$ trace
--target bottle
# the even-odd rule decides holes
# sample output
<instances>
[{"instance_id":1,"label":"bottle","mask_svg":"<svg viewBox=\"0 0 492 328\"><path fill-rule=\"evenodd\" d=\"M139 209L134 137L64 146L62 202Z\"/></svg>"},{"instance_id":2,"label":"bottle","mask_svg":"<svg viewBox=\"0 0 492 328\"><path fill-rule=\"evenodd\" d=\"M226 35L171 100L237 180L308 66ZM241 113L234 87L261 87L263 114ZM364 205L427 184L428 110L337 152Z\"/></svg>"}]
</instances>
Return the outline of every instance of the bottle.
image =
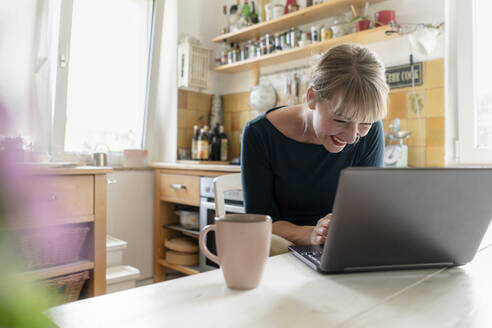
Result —
<instances>
[{"instance_id":1,"label":"bottle","mask_svg":"<svg viewBox=\"0 0 492 328\"><path fill-rule=\"evenodd\" d=\"M224 34L228 33L230 29L229 28L229 21L227 11L227 5L223 5L223 6L224 24L222 28L222 34Z\"/></svg>"},{"instance_id":2,"label":"bottle","mask_svg":"<svg viewBox=\"0 0 492 328\"><path fill-rule=\"evenodd\" d=\"M209 144L206 134L206 132L205 128L202 128L200 132L200 133L197 144L198 154L198 160L208 160Z\"/></svg>"},{"instance_id":3,"label":"bottle","mask_svg":"<svg viewBox=\"0 0 492 328\"><path fill-rule=\"evenodd\" d=\"M223 65L227 64L228 62L228 52L229 48L226 40L223 40L221 51L221 57L220 64Z\"/></svg>"},{"instance_id":4,"label":"bottle","mask_svg":"<svg viewBox=\"0 0 492 328\"><path fill-rule=\"evenodd\" d=\"M193 128L193 134L191 146L191 154L192 160L197 160L198 158L198 146L199 130L198 125L194 125Z\"/></svg>"},{"instance_id":5,"label":"bottle","mask_svg":"<svg viewBox=\"0 0 492 328\"><path fill-rule=\"evenodd\" d=\"M251 22L251 8L250 8L248 0L244 0L244 4L241 12L241 16L244 17L245 21L249 23Z\"/></svg>"},{"instance_id":6,"label":"bottle","mask_svg":"<svg viewBox=\"0 0 492 328\"><path fill-rule=\"evenodd\" d=\"M211 129L207 126L206 125L207 130L206 131L206 135L209 143L208 146L209 147L208 152L208 160L213 160L212 153L212 145L213 133L213 129Z\"/></svg>"},{"instance_id":7,"label":"bottle","mask_svg":"<svg viewBox=\"0 0 492 328\"><path fill-rule=\"evenodd\" d=\"M223 161L227 161L228 157L228 139L224 132L224 128L223 125L220 125L220 130L219 128L220 136L220 160Z\"/></svg>"},{"instance_id":8,"label":"bottle","mask_svg":"<svg viewBox=\"0 0 492 328\"><path fill-rule=\"evenodd\" d=\"M250 18L251 18L251 23L253 24L257 24L259 22L258 13L257 15L255 7L255 3L253 0L252 5L252 10Z\"/></svg>"},{"instance_id":9,"label":"bottle","mask_svg":"<svg viewBox=\"0 0 492 328\"><path fill-rule=\"evenodd\" d=\"M215 127L214 128L211 140L212 149L211 154L211 160L216 161L220 161L221 145L221 141L219 123L216 123Z\"/></svg>"}]
</instances>

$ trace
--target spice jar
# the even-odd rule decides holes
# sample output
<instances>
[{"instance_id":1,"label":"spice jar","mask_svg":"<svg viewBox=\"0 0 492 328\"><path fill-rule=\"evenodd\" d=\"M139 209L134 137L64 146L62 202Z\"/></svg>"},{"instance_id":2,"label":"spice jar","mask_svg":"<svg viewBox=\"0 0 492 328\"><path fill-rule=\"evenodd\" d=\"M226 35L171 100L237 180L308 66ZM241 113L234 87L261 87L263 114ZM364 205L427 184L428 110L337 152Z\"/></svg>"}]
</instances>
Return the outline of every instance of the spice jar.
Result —
<instances>
[{"instance_id":1,"label":"spice jar","mask_svg":"<svg viewBox=\"0 0 492 328\"><path fill-rule=\"evenodd\" d=\"M245 44L244 44L241 49L240 56L240 60L245 60L249 58L249 53L248 46Z\"/></svg>"},{"instance_id":2,"label":"spice jar","mask_svg":"<svg viewBox=\"0 0 492 328\"><path fill-rule=\"evenodd\" d=\"M332 34L332 30L328 27L323 26L321 30L321 41L325 41L331 39L333 37Z\"/></svg>"}]
</instances>

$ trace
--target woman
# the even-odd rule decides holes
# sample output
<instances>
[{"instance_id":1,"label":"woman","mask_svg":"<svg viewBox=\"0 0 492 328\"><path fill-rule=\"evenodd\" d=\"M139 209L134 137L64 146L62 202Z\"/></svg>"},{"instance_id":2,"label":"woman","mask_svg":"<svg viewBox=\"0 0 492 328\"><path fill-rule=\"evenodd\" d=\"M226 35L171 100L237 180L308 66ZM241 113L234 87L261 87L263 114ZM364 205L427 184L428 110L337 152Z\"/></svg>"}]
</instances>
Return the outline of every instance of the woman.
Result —
<instances>
[{"instance_id":1,"label":"woman","mask_svg":"<svg viewBox=\"0 0 492 328\"><path fill-rule=\"evenodd\" d=\"M273 218L272 232L296 244L323 244L330 221L337 184L341 170L350 166L383 166L384 134L381 120L386 115L386 101L389 90L385 77L384 66L372 51L360 46L351 44L344 44L332 48L323 55L314 70L310 86L306 94L306 104L275 108L247 123L243 132L241 163L246 212L268 214Z\"/></svg>"}]
</instances>

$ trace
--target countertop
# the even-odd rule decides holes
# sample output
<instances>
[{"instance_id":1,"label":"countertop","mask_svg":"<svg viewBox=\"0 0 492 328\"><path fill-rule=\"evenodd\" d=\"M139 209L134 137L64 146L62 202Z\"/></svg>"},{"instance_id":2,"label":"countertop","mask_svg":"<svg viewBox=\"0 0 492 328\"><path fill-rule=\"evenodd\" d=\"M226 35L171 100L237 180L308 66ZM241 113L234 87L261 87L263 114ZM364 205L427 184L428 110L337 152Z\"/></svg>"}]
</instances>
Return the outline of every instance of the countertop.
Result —
<instances>
[{"instance_id":1,"label":"countertop","mask_svg":"<svg viewBox=\"0 0 492 328\"><path fill-rule=\"evenodd\" d=\"M239 165L221 165L199 164L192 164L172 163L160 162L156 162L152 164L152 168L169 169L195 170L208 171L236 172L238 173L242 170Z\"/></svg>"}]
</instances>

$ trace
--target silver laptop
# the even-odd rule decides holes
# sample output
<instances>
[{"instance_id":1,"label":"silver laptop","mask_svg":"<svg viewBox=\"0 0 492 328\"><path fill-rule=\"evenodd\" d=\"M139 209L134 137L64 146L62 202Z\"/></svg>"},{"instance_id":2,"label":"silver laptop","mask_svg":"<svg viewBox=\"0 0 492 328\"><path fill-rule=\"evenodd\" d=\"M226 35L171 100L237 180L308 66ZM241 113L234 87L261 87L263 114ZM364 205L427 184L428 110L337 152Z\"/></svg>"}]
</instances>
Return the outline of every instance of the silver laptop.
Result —
<instances>
[{"instance_id":1,"label":"silver laptop","mask_svg":"<svg viewBox=\"0 0 492 328\"><path fill-rule=\"evenodd\" d=\"M324 246L289 246L293 254L315 270L326 273L405 269L462 265L472 260L491 220L492 214L492 169L480 168L406 168L402 169L388 168L354 168L344 169L341 174L334 203L332 219Z\"/></svg>"}]
</instances>

